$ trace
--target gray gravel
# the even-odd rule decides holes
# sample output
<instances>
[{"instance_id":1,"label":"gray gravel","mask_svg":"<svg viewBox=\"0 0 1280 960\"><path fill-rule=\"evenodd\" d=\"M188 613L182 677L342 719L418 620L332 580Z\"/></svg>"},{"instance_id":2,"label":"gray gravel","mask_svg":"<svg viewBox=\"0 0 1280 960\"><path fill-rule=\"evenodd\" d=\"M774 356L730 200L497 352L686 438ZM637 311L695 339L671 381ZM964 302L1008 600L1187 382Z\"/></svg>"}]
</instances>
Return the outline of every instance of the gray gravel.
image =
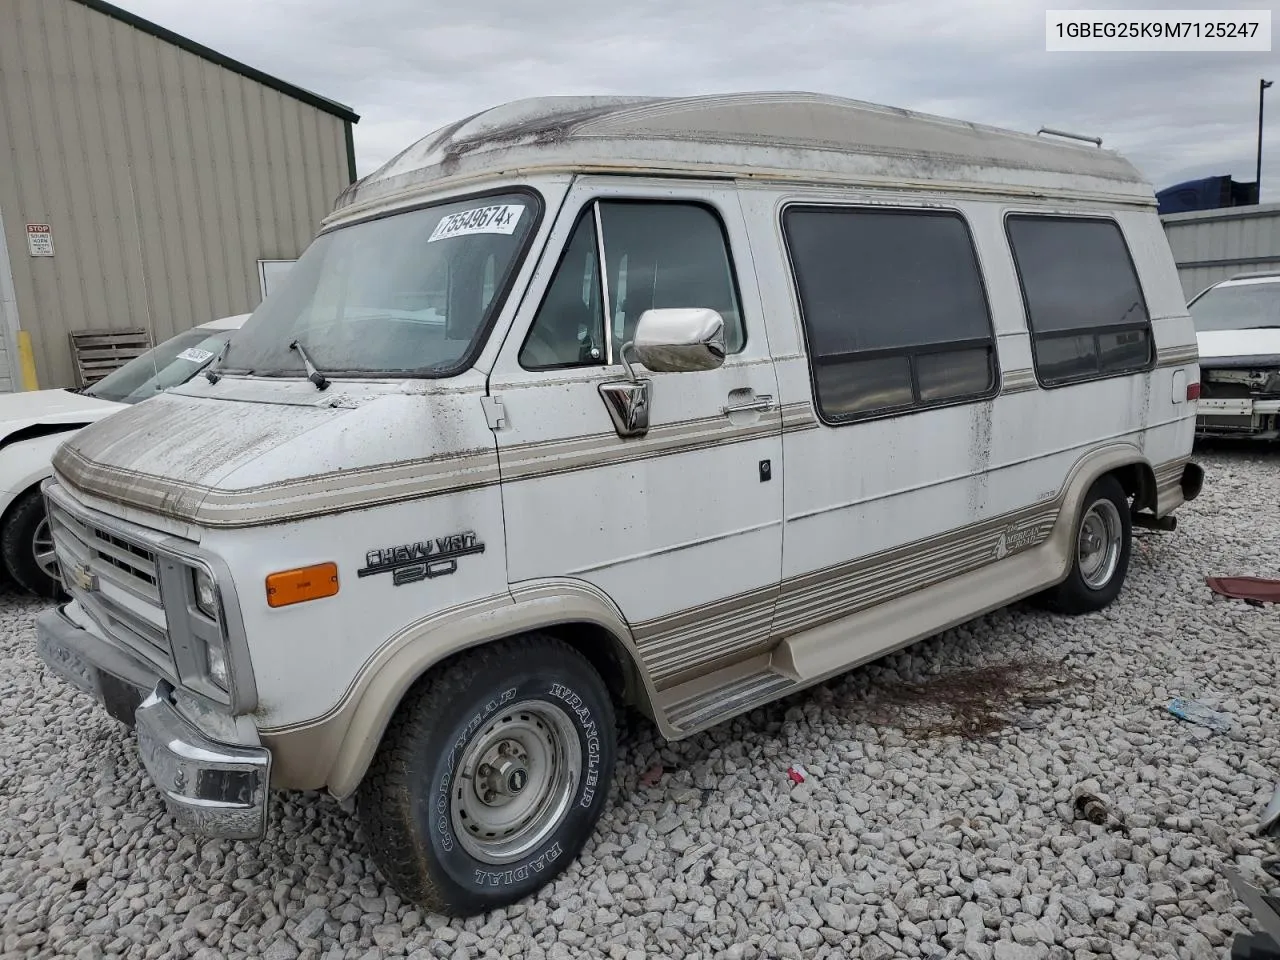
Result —
<instances>
[{"instance_id":1,"label":"gray gravel","mask_svg":"<svg viewBox=\"0 0 1280 960\"><path fill-rule=\"evenodd\" d=\"M999 612L689 741L668 746L641 722L628 726L610 809L578 863L533 901L466 923L423 914L394 895L366 858L351 808L320 794L276 798L270 836L260 845L195 840L176 833L138 763L132 739L88 701L46 674L32 653L32 618L41 606L6 593L0 600L0 942L4 957L149 958L267 957L276 960L520 957L700 958L949 957L994 960L1226 956L1230 935L1252 924L1218 869L1227 860L1270 889L1269 849L1252 831L1280 770L1276 642L1280 611L1212 597L1205 574L1280 574L1280 454L1217 448L1199 453L1208 475L1203 497L1183 509L1175 535L1138 534L1127 589L1108 612L1079 619L1056 618L1022 607ZM1163 708L1172 696L1205 697L1234 718L1231 731L1220 735L1171 717ZM1081 792L1100 797L1119 821L1099 826L1074 815ZM798 762L810 775L794 786L785 771ZM639 782L657 764L664 770L654 786Z\"/></svg>"}]
</instances>

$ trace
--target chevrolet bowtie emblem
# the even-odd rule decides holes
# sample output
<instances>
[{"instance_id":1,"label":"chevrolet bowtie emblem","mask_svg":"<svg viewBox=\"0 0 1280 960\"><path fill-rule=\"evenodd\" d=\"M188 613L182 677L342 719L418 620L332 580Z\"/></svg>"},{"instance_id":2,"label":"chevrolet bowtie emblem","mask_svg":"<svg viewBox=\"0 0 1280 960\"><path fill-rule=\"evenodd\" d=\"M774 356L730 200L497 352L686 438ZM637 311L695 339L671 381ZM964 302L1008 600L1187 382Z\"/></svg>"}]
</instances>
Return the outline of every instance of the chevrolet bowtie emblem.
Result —
<instances>
[{"instance_id":1,"label":"chevrolet bowtie emblem","mask_svg":"<svg viewBox=\"0 0 1280 960\"><path fill-rule=\"evenodd\" d=\"M91 591L97 588L97 578L86 564L76 563L69 568L68 577L72 584L85 591Z\"/></svg>"}]
</instances>

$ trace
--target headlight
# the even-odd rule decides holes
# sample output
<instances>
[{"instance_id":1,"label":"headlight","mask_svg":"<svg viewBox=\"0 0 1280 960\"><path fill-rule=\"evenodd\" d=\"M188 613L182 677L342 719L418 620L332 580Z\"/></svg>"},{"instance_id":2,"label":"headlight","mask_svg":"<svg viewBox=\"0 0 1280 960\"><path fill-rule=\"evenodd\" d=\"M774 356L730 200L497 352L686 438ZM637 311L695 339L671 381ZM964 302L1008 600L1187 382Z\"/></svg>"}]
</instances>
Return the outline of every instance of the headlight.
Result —
<instances>
[{"instance_id":1,"label":"headlight","mask_svg":"<svg viewBox=\"0 0 1280 960\"><path fill-rule=\"evenodd\" d=\"M229 668L226 642L221 622L221 599L216 581L208 571L198 566L191 566L191 573L188 621L187 627L195 658L194 668L201 677L224 692L230 692ZM203 657L198 651L203 646Z\"/></svg>"},{"instance_id":2,"label":"headlight","mask_svg":"<svg viewBox=\"0 0 1280 960\"><path fill-rule=\"evenodd\" d=\"M225 649L221 643L212 643L207 646L208 672L209 678L224 690L229 690L229 683L226 660Z\"/></svg>"},{"instance_id":3,"label":"headlight","mask_svg":"<svg viewBox=\"0 0 1280 960\"><path fill-rule=\"evenodd\" d=\"M195 599L198 609L212 620L218 621L217 589L213 580L205 570L199 568L195 569Z\"/></svg>"}]
</instances>

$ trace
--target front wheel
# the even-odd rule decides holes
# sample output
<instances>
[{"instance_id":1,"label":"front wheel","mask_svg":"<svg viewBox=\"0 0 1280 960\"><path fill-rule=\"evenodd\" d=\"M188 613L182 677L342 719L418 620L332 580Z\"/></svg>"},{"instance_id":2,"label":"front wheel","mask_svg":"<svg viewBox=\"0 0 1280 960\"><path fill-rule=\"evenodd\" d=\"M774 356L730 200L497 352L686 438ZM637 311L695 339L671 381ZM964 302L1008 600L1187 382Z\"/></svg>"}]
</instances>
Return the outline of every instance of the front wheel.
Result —
<instances>
[{"instance_id":1,"label":"front wheel","mask_svg":"<svg viewBox=\"0 0 1280 960\"><path fill-rule=\"evenodd\" d=\"M479 648L424 679L402 702L359 789L358 808L375 861L400 894L432 911L452 916L469 916L514 903L552 881L576 857L596 825L607 798L616 753L614 715L608 691L590 663L569 645L548 636L531 635Z\"/></svg>"},{"instance_id":2,"label":"front wheel","mask_svg":"<svg viewBox=\"0 0 1280 960\"><path fill-rule=\"evenodd\" d=\"M23 494L14 504L0 533L0 553L9 576L28 592L47 599L58 599L66 597L59 579L54 547L42 494L37 487Z\"/></svg>"},{"instance_id":3,"label":"front wheel","mask_svg":"<svg viewBox=\"0 0 1280 960\"><path fill-rule=\"evenodd\" d=\"M1039 596L1040 604L1051 611L1066 614L1080 614L1097 611L1109 605L1121 590L1130 560L1132 530L1129 504L1123 488L1115 477L1108 475L1100 478L1091 486L1084 499L1075 532L1071 569L1064 581Z\"/></svg>"}]
</instances>

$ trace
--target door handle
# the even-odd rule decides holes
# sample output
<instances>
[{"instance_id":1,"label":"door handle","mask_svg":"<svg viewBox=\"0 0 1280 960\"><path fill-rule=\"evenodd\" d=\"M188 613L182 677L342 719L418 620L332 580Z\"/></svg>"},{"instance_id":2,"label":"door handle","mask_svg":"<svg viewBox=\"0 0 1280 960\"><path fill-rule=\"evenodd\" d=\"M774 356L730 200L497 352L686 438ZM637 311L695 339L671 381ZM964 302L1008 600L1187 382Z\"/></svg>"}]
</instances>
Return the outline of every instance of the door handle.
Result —
<instances>
[{"instance_id":1,"label":"door handle","mask_svg":"<svg viewBox=\"0 0 1280 960\"><path fill-rule=\"evenodd\" d=\"M722 407L722 414L727 415L744 412L767 412L774 407L773 397L769 395L759 395L741 402L727 404Z\"/></svg>"}]
</instances>

